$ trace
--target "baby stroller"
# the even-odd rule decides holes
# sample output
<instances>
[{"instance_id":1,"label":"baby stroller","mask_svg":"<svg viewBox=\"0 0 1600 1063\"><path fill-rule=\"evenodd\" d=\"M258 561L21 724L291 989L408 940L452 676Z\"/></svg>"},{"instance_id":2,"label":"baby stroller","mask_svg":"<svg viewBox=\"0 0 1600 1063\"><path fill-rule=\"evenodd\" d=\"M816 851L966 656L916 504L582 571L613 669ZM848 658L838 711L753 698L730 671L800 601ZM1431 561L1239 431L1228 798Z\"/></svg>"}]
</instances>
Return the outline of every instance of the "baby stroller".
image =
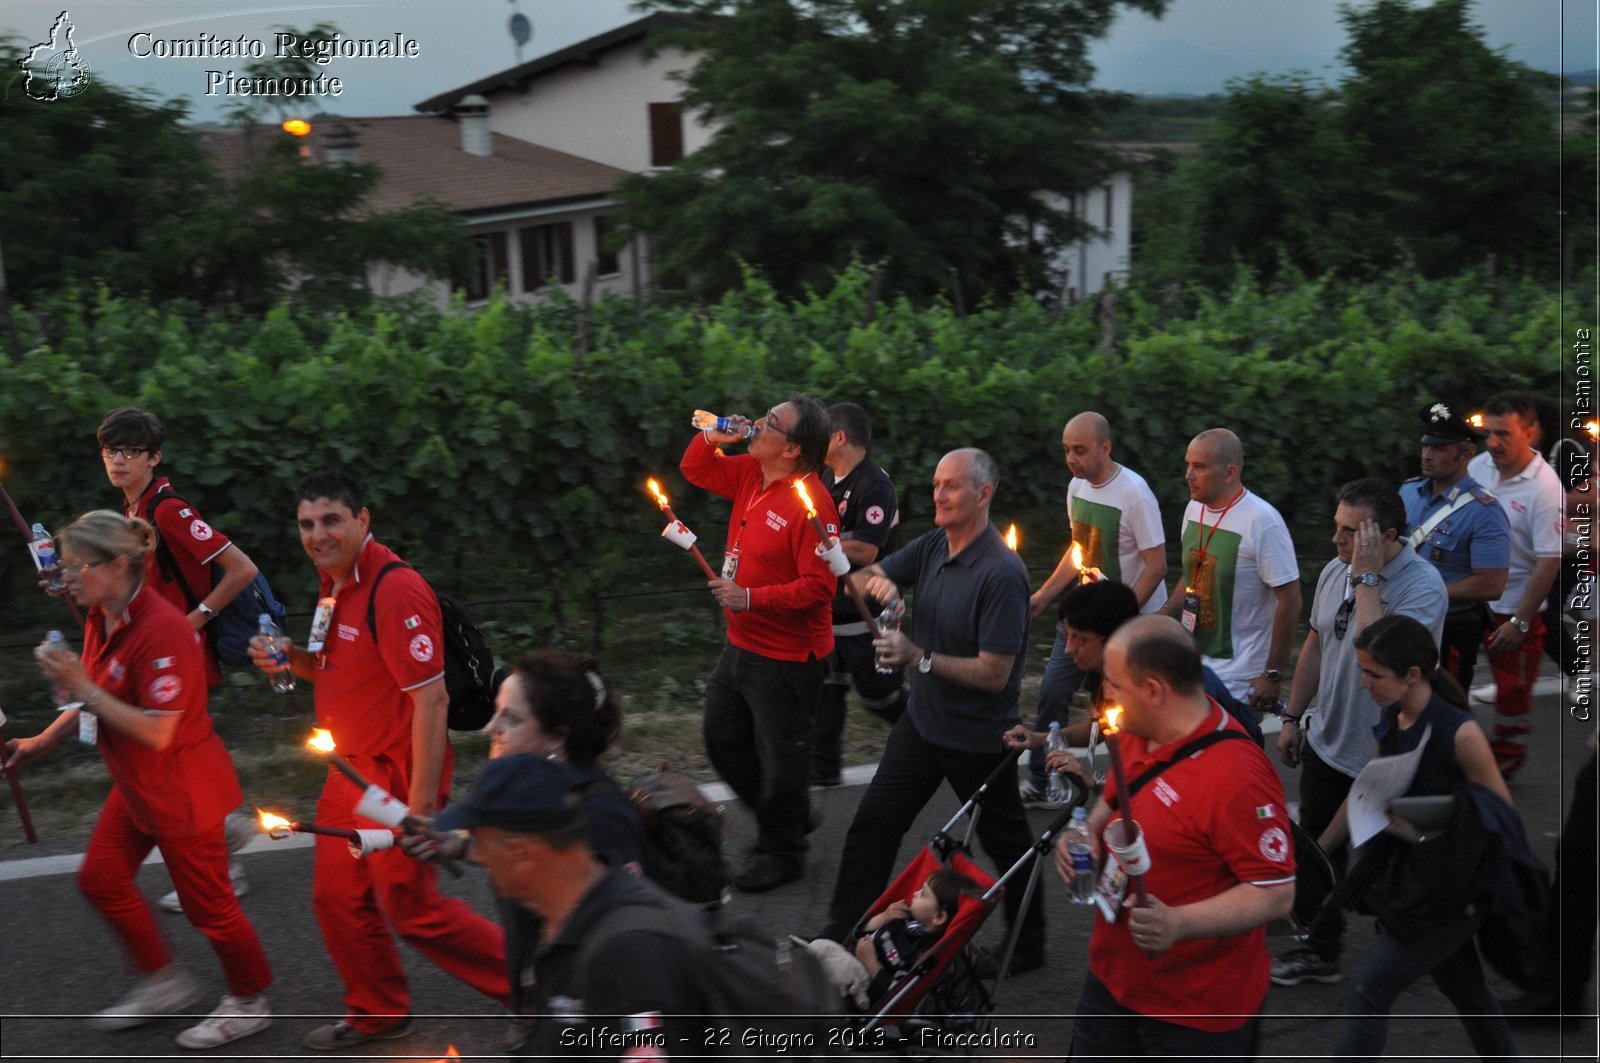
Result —
<instances>
[{"instance_id":1,"label":"baby stroller","mask_svg":"<svg viewBox=\"0 0 1600 1063\"><path fill-rule=\"evenodd\" d=\"M992 981L980 971L972 939L1001 900L1008 883L1024 888L1022 911L1028 906L1056 834L1070 821L1071 808L1059 814L1017 861L997 879L973 861L970 845L988 792L1003 778L1014 786L1015 760L1006 757L978 790L913 858L857 923L858 929L892 903L912 895L933 871L946 868L960 872L977 884L978 890L965 892L941 936L907 967L897 973L870 1013L861 1016L850 1042L855 1047L911 1052L950 1051L978 1043L978 1038L964 1035L983 1034L989 1027L1000 982L1007 976L1021 930L1020 922L1010 928ZM959 842L953 833L964 818L968 822ZM853 951L855 941L844 943Z\"/></svg>"}]
</instances>

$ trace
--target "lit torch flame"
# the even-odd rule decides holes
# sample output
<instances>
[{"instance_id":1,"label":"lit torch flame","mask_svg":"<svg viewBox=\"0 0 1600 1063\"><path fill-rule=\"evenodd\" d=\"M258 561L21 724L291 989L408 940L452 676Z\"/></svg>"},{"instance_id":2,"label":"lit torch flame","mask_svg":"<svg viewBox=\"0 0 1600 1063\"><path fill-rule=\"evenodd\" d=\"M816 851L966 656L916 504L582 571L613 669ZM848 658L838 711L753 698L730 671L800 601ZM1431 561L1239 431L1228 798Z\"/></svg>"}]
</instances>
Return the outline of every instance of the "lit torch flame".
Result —
<instances>
[{"instance_id":1,"label":"lit torch flame","mask_svg":"<svg viewBox=\"0 0 1600 1063\"><path fill-rule=\"evenodd\" d=\"M291 833L292 827L291 821L276 815L257 808L261 829L275 839L281 839Z\"/></svg>"},{"instance_id":2,"label":"lit torch flame","mask_svg":"<svg viewBox=\"0 0 1600 1063\"><path fill-rule=\"evenodd\" d=\"M1467 419L1470 424L1476 428L1482 428L1484 423L1484 416L1480 413L1472 413Z\"/></svg>"},{"instance_id":3,"label":"lit torch flame","mask_svg":"<svg viewBox=\"0 0 1600 1063\"><path fill-rule=\"evenodd\" d=\"M451 1060L458 1060L461 1058L458 1053L453 1044L447 1047L446 1055L437 1060L431 1062L434 1063L446 1063Z\"/></svg>"},{"instance_id":4,"label":"lit torch flame","mask_svg":"<svg viewBox=\"0 0 1600 1063\"><path fill-rule=\"evenodd\" d=\"M1595 438L1600 439L1600 421L1590 421L1585 426L1588 433Z\"/></svg>"},{"instance_id":5,"label":"lit torch flame","mask_svg":"<svg viewBox=\"0 0 1600 1063\"><path fill-rule=\"evenodd\" d=\"M315 728L312 737L306 742L309 747L320 752L327 753L333 752L336 746L330 731L320 728Z\"/></svg>"},{"instance_id":6,"label":"lit torch flame","mask_svg":"<svg viewBox=\"0 0 1600 1063\"><path fill-rule=\"evenodd\" d=\"M1108 706L1103 709L1103 719L1102 732L1106 737L1114 736L1119 733L1118 722L1123 711L1122 706Z\"/></svg>"},{"instance_id":7,"label":"lit torch flame","mask_svg":"<svg viewBox=\"0 0 1600 1063\"><path fill-rule=\"evenodd\" d=\"M803 481L795 480L793 485L807 511L808 518L817 518L817 512L806 488Z\"/></svg>"},{"instance_id":8,"label":"lit torch flame","mask_svg":"<svg viewBox=\"0 0 1600 1063\"><path fill-rule=\"evenodd\" d=\"M1070 551L1071 560L1074 568L1081 572L1083 569L1083 556L1081 547L1079 543L1074 542Z\"/></svg>"},{"instance_id":9,"label":"lit torch flame","mask_svg":"<svg viewBox=\"0 0 1600 1063\"><path fill-rule=\"evenodd\" d=\"M1013 523L1009 527L1005 535L1005 541L1008 547L1014 552L1018 550L1019 540L1017 526Z\"/></svg>"},{"instance_id":10,"label":"lit torch flame","mask_svg":"<svg viewBox=\"0 0 1600 1063\"><path fill-rule=\"evenodd\" d=\"M654 497L658 506L663 510L669 509L669 500L665 493L661 490L660 486L654 478L647 479L647 488Z\"/></svg>"}]
</instances>

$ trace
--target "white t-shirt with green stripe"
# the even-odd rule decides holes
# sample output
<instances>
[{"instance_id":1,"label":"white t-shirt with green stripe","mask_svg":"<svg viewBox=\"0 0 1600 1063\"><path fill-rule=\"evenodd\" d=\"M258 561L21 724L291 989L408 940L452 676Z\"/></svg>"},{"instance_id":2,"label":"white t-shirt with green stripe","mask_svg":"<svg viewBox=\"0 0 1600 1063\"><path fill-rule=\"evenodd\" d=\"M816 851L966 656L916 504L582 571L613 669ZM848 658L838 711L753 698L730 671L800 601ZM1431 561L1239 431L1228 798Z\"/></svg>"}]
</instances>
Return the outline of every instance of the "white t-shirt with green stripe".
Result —
<instances>
[{"instance_id":1,"label":"white t-shirt with green stripe","mask_svg":"<svg viewBox=\"0 0 1600 1063\"><path fill-rule=\"evenodd\" d=\"M1067 502L1073 537L1083 552L1085 566L1098 568L1106 578L1134 587L1145 567L1139 551L1165 544L1164 532L1156 498L1143 477L1123 465L1101 485L1096 486L1081 478L1072 478L1067 489ZM1157 585L1140 612L1156 612L1168 599L1164 580Z\"/></svg>"}]
</instances>

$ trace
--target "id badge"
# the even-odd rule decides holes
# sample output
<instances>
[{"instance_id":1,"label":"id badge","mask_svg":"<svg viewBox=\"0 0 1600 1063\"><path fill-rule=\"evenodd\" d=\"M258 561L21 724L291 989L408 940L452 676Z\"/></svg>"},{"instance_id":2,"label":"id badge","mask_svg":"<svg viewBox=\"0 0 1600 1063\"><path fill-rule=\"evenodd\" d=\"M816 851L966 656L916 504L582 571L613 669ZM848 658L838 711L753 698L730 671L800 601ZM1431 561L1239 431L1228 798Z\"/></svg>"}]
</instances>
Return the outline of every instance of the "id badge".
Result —
<instances>
[{"instance_id":1,"label":"id badge","mask_svg":"<svg viewBox=\"0 0 1600 1063\"><path fill-rule=\"evenodd\" d=\"M93 746L97 745L98 737L98 719L96 715L90 712L80 709L78 717L78 739L83 745Z\"/></svg>"},{"instance_id":2,"label":"id badge","mask_svg":"<svg viewBox=\"0 0 1600 1063\"><path fill-rule=\"evenodd\" d=\"M336 600L332 597L320 598L314 614L306 649L314 655L323 651L331 622L331 618Z\"/></svg>"},{"instance_id":3,"label":"id badge","mask_svg":"<svg viewBox=\"0 0 1600 1063\"><path fill-rule=\"evenodd\" d=\"M722 578L730 581L735 580L739 566L740 558L740 551L737 544L725 554L721 574Z\"/></svg>"},{"instance_id":4,"label":"id badge","mask_svg":"<svg viewBox=\"0 0 1600 1063\"><path fill-rule=\"evenodd\" d=\"M1183 607L1181 621L1184 628L1191 634L1195 632L1197 625L1197 620L1200 607L1200 598L1197 592L1191 588L1185 590L1183 598Z\"/></svg>"}]
</instances>

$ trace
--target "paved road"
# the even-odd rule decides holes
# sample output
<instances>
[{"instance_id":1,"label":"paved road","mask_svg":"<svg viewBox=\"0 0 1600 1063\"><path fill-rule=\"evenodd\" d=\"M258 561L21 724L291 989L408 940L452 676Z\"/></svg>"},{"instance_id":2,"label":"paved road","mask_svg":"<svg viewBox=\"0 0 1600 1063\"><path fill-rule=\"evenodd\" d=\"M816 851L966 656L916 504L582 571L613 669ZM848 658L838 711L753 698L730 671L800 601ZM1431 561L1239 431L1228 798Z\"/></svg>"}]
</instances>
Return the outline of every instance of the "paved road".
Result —
<instances>
[{"instance_id":1,"label":"paved road","mask_svg":"<svg viewBox=\"0 0 1600 1063\"><path fill-rule=\"evenodd\" d=\"M177 1018L114 1034L91 1031L81 1018L119 998L131 975L97 917L81 901L68 870L33 861L27 847L16 847L0 863L0 1017L4 1017L0 1057L39 1059L213 1058L173 1048L172 1037L185 1024ZM261 932L278 981L270 993L278 1018L270 1031L216 1051L215 1058L327 1058L299 1048L306 1030L340 1013L339 989L309 908L310 850L261 840L243 857L253 887L244 905ZM1008 981L1000 988L995 1029L1014 1038L1014 1047L992 1053L994 1058L1060 1058L1067 1050L1072 1010L1083 979L1090 916L1068 904L1052 872L1044 881L1050 924L1047 968ZM410 1037L342 1054L362 1058L436 1059L452 1044L464 1058L496 1056L505 1024L496 1007L406 950L418 1020ZM1586 729L1562 717L1557 697L1540 697L1534 755L1512 788L1534 844L1548 857L1563 813L1561 799L1583 759ZM804 933L821 926L842 840L862 786L816 792L823 817L808 878L760 897L738 897L735 904L786 931ZM1330 1054L1343 1008L1343 985L1310 985L1271 992L1262 1059L1301 1060ZM1446 1000L1426 982L1403 995L1392 1024L1388 1051L1396 1057L1470 1058L1468 1042ZM1595 1022L1565 1027L1520 1028L1514 1032L1524 1058L1595 1058ZM208 945L180 916L165 917L176 951L193 972L219 996L224 986ZM930 836L957 807L947 792L920 821L901 858ZM487 912L493 907L481 872L444 887ZM152 864L141 871L141 886L153 896L169 888L164 868ZM1351 926L1350 955L1358 955L1371 939L1371 928L1358 918ZM742 839L752 837L750 820L735 803L729 814ZM979 939L996 945L1004 922L997 916ZM1297 777L1292 771L1284 778L1292 801ZM1504 997L1514 994L1509 985L1494 983ZM1281 932L1271 942L1275 949L1286 944Z\"/></svg>"}]
</instances>

